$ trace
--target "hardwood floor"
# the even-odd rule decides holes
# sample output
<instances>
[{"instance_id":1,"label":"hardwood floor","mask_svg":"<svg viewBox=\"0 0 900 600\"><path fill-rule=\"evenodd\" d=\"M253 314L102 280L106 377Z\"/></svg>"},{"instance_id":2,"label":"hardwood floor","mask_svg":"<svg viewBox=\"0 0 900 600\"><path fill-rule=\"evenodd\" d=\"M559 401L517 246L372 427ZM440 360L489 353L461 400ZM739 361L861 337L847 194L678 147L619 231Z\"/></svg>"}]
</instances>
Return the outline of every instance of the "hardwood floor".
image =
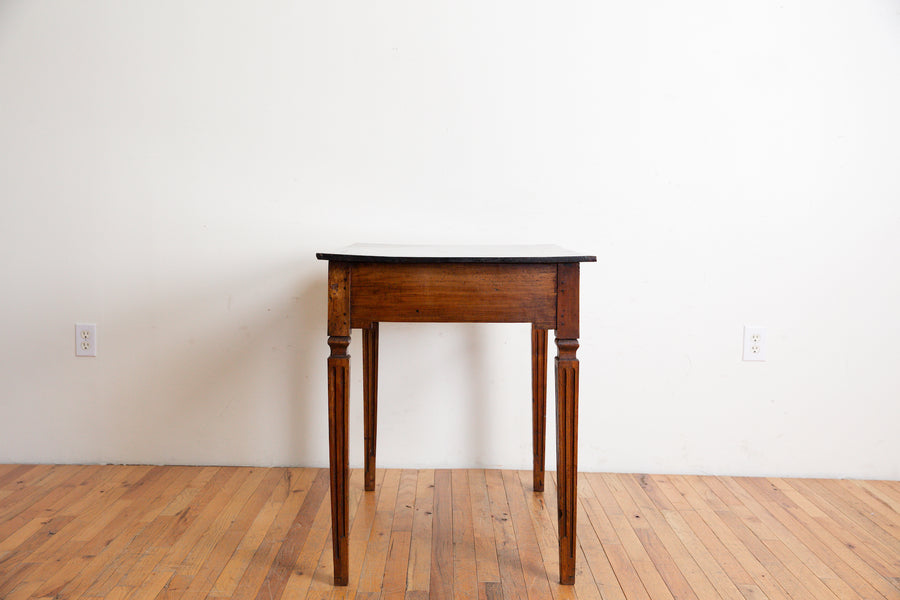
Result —
<instances>
[{"instance_id":1,"label":"hardwood floor","mask_svg":"<svg viewBox=\"0 0 900 600\"><path fill-rule=\"evenodd\" d=\"M605 474L579 473L577 574L575 586L558 586L555 480L549 471L544 494L532 492L531 472L484 470L378 470L375 491L363 494L362 471L352 470L350 514L350 586L333 589L327 470L295 468L0 465L0 598L210 599L347 598L374 599L474 598L619 599L900 599L900 482Z\"/></svg>"}]
</instances>

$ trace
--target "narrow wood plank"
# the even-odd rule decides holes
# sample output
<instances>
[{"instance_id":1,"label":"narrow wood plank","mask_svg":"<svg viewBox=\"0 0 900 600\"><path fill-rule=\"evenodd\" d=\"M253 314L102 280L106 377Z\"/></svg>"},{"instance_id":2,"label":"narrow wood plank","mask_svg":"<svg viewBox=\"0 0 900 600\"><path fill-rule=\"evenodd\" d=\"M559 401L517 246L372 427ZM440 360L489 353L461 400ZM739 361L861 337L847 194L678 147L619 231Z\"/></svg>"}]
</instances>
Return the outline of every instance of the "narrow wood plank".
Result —
<instances>
[{"instance_id":1,"label":"narrow wood plank","mask_svg":"<svg viewBox=\"0 0 900 600\"><path fill-rule=\"evenodd\" d=\"M583 483L591 486L593 493L590 497L583 498L584 516L588 518L604 550L621 589L629 600L649 600L650 597L635 567L632 563L609 517L605 511L601 499L604 494L608 494L604 484L592 474L586 474L582 479Z\"/></svg>"},{"instance_id":2,"label":"narrow wood plank","mask_svg":"<svg viewBox=\"0 0 900 600\"><path fill-rule=\"evenodd\" d=\"M599 548L599 544L592 546L597 536L588 536L586 532L589 528L588 520L582 517L577 523L578 529L579 541L576 581L573 586L560 584L557 576L559 565L558 536L557 532L558 522L556 510L556 486L553 473L545 475L544 493L534 493L528 490L529 481L533 484L533 477L526 471L521 471L518 476L525 493L525 501L529 511L538 546L553 598L566 600L577 598L581 600L595 600L601 597L599 584L587 576L580 576L581 573L590 573L590 563L583 548L585 543L592 548ZM605 554L601 550L594 555L605 561ZM611 576L606 582L615 582L615 577ZM603 595L611 600L616 597Z\"/></svg>"},{"instance_id":3,"label":"narrow wood plank","mask_svg":"<svg viewBox=\"0 0 900 600\"><path fill-rule=\"evenodd\" d=\"M513 525L510 519L509 508L501 470L486 470L485 475L491 509L492 523L495 537L503 592L506 597L515 598L526 598L527 596L521 562L517 549L517 542Z\"/></svg>"},{"instance_id":4,"label":"narrow wood plank","mask_svg":"<svg viewBox=\"0 0 900 600\"><path fill-rule=\"evenodd\" d=\"M857 481L858 484L864 485L869 489L876 490L880 496L890 498L889 503L896 512L900 513L900 481L869 480Z\"/></svg>"},{"instance_id":5,"label":"narrow wood plank","mask_svg":"<svg viewBox=\"0 0 900 600\"><path fill-rule=\"evenodd\" d=\"M600 503L630 563L636 572L648 594L655 600L672 600L672 594L655 565L642 544L630 522L632 515L626 515L616 501L614 492L610 487L611 479L604 475L594 475L591 484Z\"/></svg>"},{"instance_id":6,"label":"narrow wood plank","mask_svg":"<svg viewBox=\"0 0 900 600\"><path fill-rule=\"evenodd\" d=\"M209 593L228 562L233 555L255 518L260 512L280 479L282 474L280 469L261 470L263 476L250 497L243 505L239 512L231 521L224 533L212 548L192 578L186 585L181 597L187 600L193 598L205 598ZM166 585L166 592L171 590L174 578ZM238 502L239 498L234 498L232 503Z\"/></svg>"},{"instance_id":7,"label":"narrow wood plank","mask_svg":"<svg viewBox=\"0 0 900 600\"><path fill-rule=\"evenodd\" d=\"M21 547L26 541L30 540L37 531L44 527L46 523L46 519L42 517L36 517L28 521L21 524L4 538L0 538L0 563L9 562L5 558ZM25 552L29 551L26 547Z\"/></svg>"},{"instance_id":8,"label":"narrow wood plank","mask_svg":"<svg viewBox=\"0 0 900 600\"><path fill-rule=\"evenodd\" d=\"M573 586L561 585L557 580L550 580L551 590L555 598L577 598L581 600L624 600L625 596L617 581L602 545L599 540L588 519L582 516L578 518L576 525L578 538L578 553L576 559L576 579ZM579 497L578 506L579 514L583 515L584 508L583 502ZM551 566L546 566L548 574L554 572Z\"/></svg>"},{"instance_id":9,"label":"narrow wood plank","mask_svg":"<svg viewBox=\"0 0 900 600\"><path fill-rule=\"evenodd\" d=\"M209 593L212 597L232 597L243 575L260 546L280 511L285 501L291 494L291 487L292 481L286 472L276 471L276 479L263 504L254 516L252 521L239 543L218 575Z\"/></svg>"},{"instance_id":10,"label":"narrow wood plank","mask_svg":"<svg viewBox=\"0 0 900 600\"><path fill-rule=\"evenodd\" d=\"M384 481L387 471L383 469L376 469L375 490L362 493L357 510L356 517L350 525L350 531L348 536L349 554L350 560L348 585L342 588L333 589L333 598L355 598L364 563L365 554L377 515L378 501L384 488Z\"/></svg>"},{"instance_id":11,"label":"narrow wood plank","mask_svg":"<svg viewBox=\"0 0 900 600\"><path fill-rule=\"evenodd\" d=\"M387 595L397 595L401 598L405 595L409 557L415 508L415 498L417 479L417 473L413 470L403 470L400 474L400 480L391 528L389 548L382 587L383 593Z\"/></svg>"},{"instance_id":12,"label":"narrow wood plank","mask_svg":"<svg viewBox=\"0 0 900 600\"><path fill-rule=\"evenodd\" d=\"M303 598L307 596L317 574L317 567L322 553L326 551L330 552L329 535L331 531L331 515L329 498L323 497L308 536L284 589L282 599ZM325 574L324 570L318 574L328 585L332 583ZM354 510L350 509L350 522L352 523ZM350 499L351 507L355 496L351 493ZM351 473L351 485L355 482Z\"/></svg>"},{"instance_id":13,"label":"narrow wood plank","mask_svg":"<svg viewBox=\"0 0 900 600\"><path fill-rule=\"evenodd\" d=\"M667 496L660 487L660 483L648 474L641 474L636 476L639 484L644 493L659 511L672 511L676 510L674 505L669 501Z\"/></svg>"},{"instance_id":14,"label":"narrow wood plank","mask_svg":"<svg viewBox=\"0 0 900 600\"><path fill-rule=\"evenodd\" d=\"M674 476L668 475L652 475L648 477L648 481L658 493L664 497L666 502L666 506L660 505L660 508L665 511L672 511L687 512L693 510L693 506L686 500L682 494L673 484L673 480L678 479Z\"/></svg>"},{"instance_id":15,"label":"narrow wood plank","mask_svg":"<svg viewBox=\"0 0 900 600\"><path fill-rule=\"evenodd\" d=\"M116 586L109 591L105 596L105 600L127 600L131 596L134 591L133 588L122 586ZM166 575L171 576L171 572ZM42 600L51 600L49 599L39 599Z\"/></svg>"},{"instance_id":16,"label":"narrow wood plank","mask_svg":"<svg viewBox=\"0 0 900 600\"><path fill-rule=\"evenodd\" d=\"M503 470L502 475L506 492L511 524L512 523L526 590L529 600L550 600L552 596L549 583L551 576L555 582L558 577L557 573L548 573L543 563L535 531L523 496L524 492L521 481L514 471Z\"/></svg>"},{"instance_id":17,"label":"narrow wood plank","mask_svg":"<svg viewBox=\"0 0 900 600\"><path fill-rule=\"evenodd\" d=\"M609 474L603 474L603 479L634 533L644 552L655 567L670 594L675 598L699 600L697 595L687 580L673 557L668 551L660 538L660 533L664 534L662 530L658 533L651 525L651 517L637 504L629 493L624 482L625 476Z\"/></svg>"},{"instance_id":18,"label":"narrow wood plank","mask_svg":"<svg viewBox=\"0 0 900 600\"><path fill-rule=\"evenodd\" d=\"M43 582L39 580L34 581L24 581L7 594L3 596L4 600L27 600L33 597L34 593Z\"/></svg>"},{"instance_id":19,"label":"narrow wood plank","mask_svg":"<svg viewBox=\"0 0 900 600\"><path fill-rule=\"evenodd\" d=\"M131 479L130 474L142 468L134 467L135 468L123 471L124 479L114 478L107 482L95 497L96 503L89 508L82 508L80 512L70 514L79 514L79 520L86 520L85 525L73 535L72 541L86 543L97 540L98 536L105 530L110 528L111 523L120 518L120 513L127 510L130 519L133 514L134 524L138 529L145 526L147 522L137 520L142 513L140 506L134 506L134 502L127 495L131 485ZM147 488L142 488L146 492Z\"/></svg>"},{"instance_id":20,"label":"narrow wood plank","mask_svg":"<svg viewBox=\"0 0 900 600\"><path fill-rule=\"evenodd\" d=\"M331 541L332 530L331 525L330 504L329 500L329 515L325 546L320 554L319 560L309 584L309 590L307 594L308 598L317 598L322 597L331 598L334 593L333 578L333 557ZM364 492L364 471L360 469L351 469L349 481L349 523L352 531L358 526L356 518L363 499L372 496L371 492ZM376 472L376 491L379 488L384 471Z\"/></svg>"},{"instance_id":21,"label":"narrow wood plank","mask_svg":"<svg viewBox=\"0 0 900 600\"><path fill-rule=\"evenodd\" d=\"M493 529L493 522L484 469L470 469L468 472L470 499L472 511L473 533L475 548L476 574L479 598L485 598L490 588L484 584L491 583L500 584L500 572L495 539Z\"/></svg>"},{"instance_id":22,"label":"narrow wood plank","mask_svg":"<svg viewBox=\"0 0 900 600\"><path fill-rule=\"evenodd\" d=\"M287 494L275 518L252 557L234 591L233 596L242 599L255 598L265 583L283 543L294 525L318 472L314 469L286 469L285 473ZM323 488L321 482L318 489Z\"/></svg>"},{"instance_id":23,"label":"narrow wood plank","mask_svg":"<svg viewBox=\"0 0 900 600\"><path fill-rule=\"evenodd\" d=\"M161 562L168 562L174 569L178 577L187 576L190 580L199 572L202 566L208 559L213 549L224 536L237 518L244 506L248 502L265 478L267 472L263 469L241 469L240 475L236 478L237 482L230 493L219 494L225 497L224 501L213 501L205 508L210 517L202 521L198 520L196 528L202 530L198 536L191 532L185 536L193 541L188 551L176 554L171 550L164 556ZM206 526L201 526L201 522Z\"/></svg>"},{"instance_id":24,"label":"narrow wood plank","mask_svg":"<svg viewBox=\"0 0 900 600\"><path fill-rule=\"evenodd\" d=\"M287 583L288 579L311 529L314 518L328 491L328 471L324 469L315 471L315 476L305 495L303 501L281 543L273 563L270 567L256 597L259 600L263 600L280 597Z\"/></svg>"},{"instance_id":25,"label":"narrow wood plank","mask_svg":"<svg viewBox=\"0 0 900 600\"><path fill-rule=\"evenodd\" d=\"M85 535L85 528L91 527L95 519L100 516L116 496L107 492L115 489L113 481L119 467L96 465L88 471L79 472L87 475L77 485L66 493L59 496L56 502L46 507L47 512L63 515L76 516L78 525L68 528L67 535L55 538L52 543L44 546L40 552L57 553L60 547L71 539L90 539L91 535ZM165 475L165 481L175 481L179 473L171 468ZM130 488L122 488L120 494L130 493ZM40 559L45 557L38 555Z\"/></svg>"},{"instance_id":26,"label":"narrow wood plank","mask_svg":"<svg viewBox=\"0 0 900 600\"><path fill-rule=\"evenodd\" d=\"M409 542L411 535L407 532L397 532L392 534L391 539L391 547L389 551L388 561L388 565L391 565L395 555L399 556L405 553L405 557L408 558ZM390 588L386 587L382 594L382 600L404 600L406 596L405 583L405 578L401 581L394 579L388 579L389 574L394 575L390 571L386 571L385 576L385 583L390 582ZM402 563L405 572L407 563Z\"/></svg>"},{"instance_id":27,"label":"narrow wood plank","mask_svg":"<svg viewBox=\"0 0 900 600\"><path fill-rule=\"evenodd\" d=\"M136 588L132 588L124 587L128 595L122 596L130 600L153 600L168 586L170 581L175 575L174 570L162 570L158 571L152 571L148 577Z\"/></svg>"},{"instance_id":28,"label":"narrow wood plank","mask_svg":"<svg viewBox=\"0 0 900 600\"><path fill-rule=\"evenodd\" d=\"M453 578L453 589L455 598L473 600L477 599L478 593L473 519L467 470L458 469L451 471L452 526Z\"/></svg>"},{"instance_id":29,"label":"narrow wood plank","mask_svg":"<svg viewBox=\"0 0 900 600\"><path fill-rule=\"evenodd\" d=\"M196 505L195 500L201 492L207 489L208 485L213 478L221 475L221 467L200 467L199 470L195 469L188 469L194 476L188 485L182 489L178 491L177 495L168 502L159 514L161 516L179 516L191 513L190 509Z\"/></svg>"},{"instance_id":30,"label":"narrow wood plank","mask_svg":"<svg viewBox=\"0 0 900 600\"><path fill-rule=\"evenodd\" d=\"M423 592L427 594L429 589L431 565L431 551L433 532L433 505L435 474L434 470L426 469L419 472L417 482L415 509L410 550L407 580L407 590L411 592Z\"/></svg>"},{"instance_id":31,"label":"narrow wood plank","mask_svg":"<svg viewBox=\"0 0 900 600\"><path fill-rule=\"evenodd\" d=\"M435 597L446 598L453 598L452 505L451 474L448 469L435 470L434 480L433 513L434 513L431 548L431 562L429 590L429 594Z\"/></svg>"},{"instance_id":32,"label":"narrow wood plank","mask_svg":"<svg viewBox=\"0 0 900 600\"><path fill-rule=\"evenodd\" d=\"M71 471L58 465L41 464L32 466L23 472L9 488L10 494L4 498L4 502L0 509L0 523L10 519L27 510L47 494L51 492L64 478L71 475Z\"/></svg>"},{"instance_id":33,"label":"narrow wood plank","mask_svg":"<svg viewBox=\"0 0 900 600\"><path fill-rule=\"evenodd\" d=\"M874 501L890 510L884 511L884 515L893 514L892 518L896 523L900 518L900 493L892 493L891 487L883 484L886 482L858 480L846 483L858 486L864 493L872 498Z\"/></svg>"},{"instance_id":34,"label":"narrow wood plank","mask_svg":"<svg viewBox=\"0 0 900 600\"><path fill-rule=\"evenodd\" d=\"M376 510L364 557L362 570L357 588L357 594L364 593L377 593L381 590L390 543L393 519L400 482L400 471L394 469L386 471L376 506Z\"/></svg>"},{"instance_id":35,"label":"narrow wood plank","mask_svg":"<svg viewBox=\"0 0 900 600\"><path fill-rule=\"evenodd\" d=\"M55 470L53 465L24 465L7 475L9 481L2 489L2 503L0 503L0 526L24 511L30 508L40 497L34 498L35 494L40 494L42 489L53 489L46 486L42 488L40 482ZM28 521L27 516L19 521Z\"/></svg>"},{"instance_id":36,"label":"narrow wood plank","mask_svg":"<svg viewBox=\"0 0 900 600\"><path fill-rule=\"evenodd\" d=\"M4 464L0 466L0 490L5 490L15 484L18 479L37 465L17 464Z\"/></svg>"}]
</instances>

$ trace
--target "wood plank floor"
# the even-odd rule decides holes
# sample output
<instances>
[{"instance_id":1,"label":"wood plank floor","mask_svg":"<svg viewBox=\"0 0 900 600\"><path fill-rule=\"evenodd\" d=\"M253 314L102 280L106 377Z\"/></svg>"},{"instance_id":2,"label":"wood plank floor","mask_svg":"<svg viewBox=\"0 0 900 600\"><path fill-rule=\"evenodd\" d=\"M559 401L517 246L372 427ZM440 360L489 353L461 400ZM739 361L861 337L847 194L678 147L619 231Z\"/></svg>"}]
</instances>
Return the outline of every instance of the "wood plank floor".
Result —
<instances>
[{"instance_id":1,"label":"wood plank floor","mask_svg":"<svg viewBox=\"0 0 900 600\"><path fill-rule=\"evenodd\" d=\"M427 598L630 599L900 599L900 482L599 474L580 473L576 586L558 586L554 477L548 472L545 494L532 493L530 472L486 470L378 470L376 491L364 494L361 471L351 474L350 587L333 589L327 470L294 468L0 465L0 599L14 600L30 598L153 599L185 598L294 599L299 598L422 599Z\"/></svg>"}]
</instances>

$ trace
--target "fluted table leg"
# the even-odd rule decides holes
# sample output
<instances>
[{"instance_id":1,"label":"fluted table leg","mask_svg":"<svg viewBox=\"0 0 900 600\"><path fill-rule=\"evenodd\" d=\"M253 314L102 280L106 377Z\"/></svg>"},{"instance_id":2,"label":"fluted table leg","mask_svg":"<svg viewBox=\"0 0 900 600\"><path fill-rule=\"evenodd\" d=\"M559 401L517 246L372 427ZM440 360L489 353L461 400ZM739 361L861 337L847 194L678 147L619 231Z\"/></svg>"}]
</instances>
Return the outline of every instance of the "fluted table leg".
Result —
<instances>
[{"instance_id":1,"label":"fluted table leg","mask_svg":"<svg viewBox=\"0 0 900 600\"><path fill-rule=\"evenodd\" d=\"M331 262L329 266L328 299L328 340L330 355L327 361L330 486L331 499L334 577L334 585L347 585L349 560L348 549L348 507L349 497L348 416L350 373L350 357L347 350L350 343L350 271L347 263Z\"/></svg>"},{"instance_id":2,"label":"fluted table leg","mask_svg":"<svg viewBox=\"0 0 900 600\"><path fill-rule=\"evenodd\" d=\"M331 502L333 534L334 576L335 585L348 585L348 484L349 480L348 433L349 356L346 351L350 341L349 336L340 337L334 336L328 338L332 353L328 360L328 396Z\"/></svg>"},{"instance_id":3,"label":"fluted table leg","mask_svg":"<svg viewBox=\"0 0 900 600\"><path fill-rule=\"evenodd\" d=\"M558 355L556 359L556 405L558 446L557 459L560 573L560 584L573 584L575 578L577 486L577 435L578 413L578 386L579 364L576 355L579 341L568 339L557 339Z\"/></svg>"}]
</instances>

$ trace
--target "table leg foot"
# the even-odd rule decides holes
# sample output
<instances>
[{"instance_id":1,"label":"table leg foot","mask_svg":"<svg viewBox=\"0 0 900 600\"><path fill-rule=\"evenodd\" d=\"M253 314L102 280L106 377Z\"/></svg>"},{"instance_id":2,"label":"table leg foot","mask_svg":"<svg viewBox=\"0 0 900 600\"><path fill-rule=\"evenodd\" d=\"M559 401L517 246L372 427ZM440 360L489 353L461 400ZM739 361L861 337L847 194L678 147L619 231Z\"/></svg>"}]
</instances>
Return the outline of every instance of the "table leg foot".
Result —
<instances>
[{"instance_id":1,"label":"table leg foot","mask_svg":"<svg viewBox=\"0 0 900 600\"><path fill-rule=\"evenodd\" d=\"M577 339L557 339L558 355L556 359L556 403L558 448L557 453L557 479L559 531L560 584L573 584L575 575L577 488L577 434L578 412L578 386L579 364L575 354L579 345Z\"/></svg>"}]
</instances>

